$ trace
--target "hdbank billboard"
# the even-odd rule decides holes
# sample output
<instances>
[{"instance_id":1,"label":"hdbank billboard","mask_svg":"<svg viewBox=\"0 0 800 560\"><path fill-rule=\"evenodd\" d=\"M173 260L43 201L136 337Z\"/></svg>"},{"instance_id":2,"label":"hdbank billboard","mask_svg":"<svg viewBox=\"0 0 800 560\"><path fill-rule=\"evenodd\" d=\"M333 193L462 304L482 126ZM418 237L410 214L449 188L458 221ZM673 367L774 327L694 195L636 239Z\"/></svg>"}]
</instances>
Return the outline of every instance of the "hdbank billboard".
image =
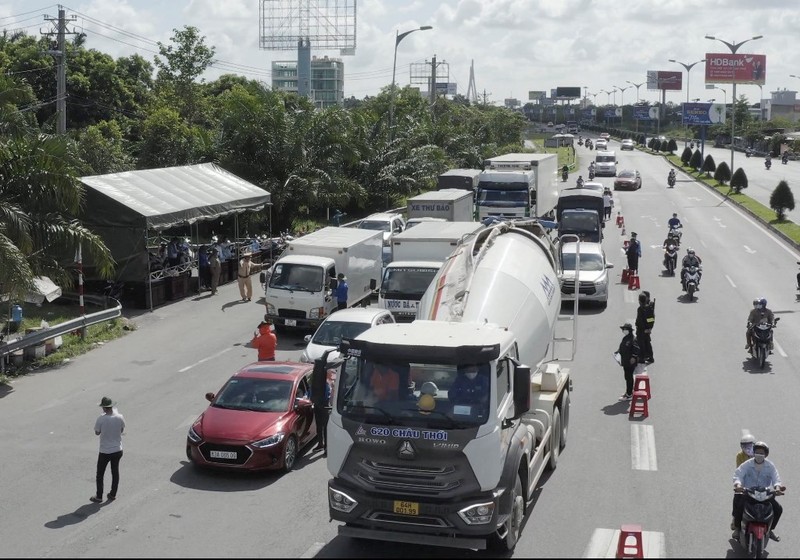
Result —
<instances>
[{"instance_id":1,"label":"hdbank billboard","mask_svg":"<svg viewBox=\"0 0 800 560\"><path fill-rule=\"evenodd\" d=\"M705 54L706 61L705 66L705 83L728 83L765 85L766 56L754 54L712 53Z\"/></svg>"},{"instance_id":2,"label":"hdbank billboard","mask_svg":"<svg viewBox=\"0 0 800 560\"><path fill-rule=\"evenodd\" d=\"M724 104L700 103L683 103L683 124L694 125L708 125L720 123L725 123L725 119L726 113Z\"/></svg>"}]
</instances>

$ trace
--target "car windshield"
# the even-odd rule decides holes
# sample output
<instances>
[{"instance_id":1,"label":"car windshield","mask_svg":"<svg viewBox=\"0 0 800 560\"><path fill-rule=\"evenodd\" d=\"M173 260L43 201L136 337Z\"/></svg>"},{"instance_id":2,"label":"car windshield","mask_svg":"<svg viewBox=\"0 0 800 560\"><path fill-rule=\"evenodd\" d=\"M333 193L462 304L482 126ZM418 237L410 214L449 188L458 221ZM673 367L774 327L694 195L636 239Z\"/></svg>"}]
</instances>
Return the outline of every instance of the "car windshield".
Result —
<instances>
[{"instance_id":1,"label":"car windshield","mask_svg":"<svg viewBox=\"0 0 800 560\"><path fill-rule=\"evenodd\" d=\"M362 358L350 358L343 365L337 401L337 407L342 416L358 421L411 426L425 426L443 428L454 428L474 426L485 423L488 419L491 388L490 378L491 368L490 364L463 365L405 362L377 362ZM472 379L466 373L478 372Z\"/></svg>"},{"instance_id":2,"label":"car windshield","mask_svg":"<svg viewBox=\"0 0 800 560\"><path fill-rule=\"evenodd\" d=\"M358 228L379 231L390 232L390 224L388 221L384 221L364 220L359 224Z\"/></svg>"},{"instance_id":3,"label":"car windshield","mask_svg":"<svg viewBox=\"0 0 800 560\"><path fill-rule=\"evenodd\" d=\"M381 292L386 297L391 297L398 294L405 296L415 296L418 300L422 296L430 284L438 270L434 268L400 267L394 268L387 268L381 286Z\"/></svg>"},{"instance_id":4,"label":"car windshield","mask_svg":"<svg viewBox=\"0 0 800 560\"><path fill-rule=\"evenodd\" d=\"M288 263L278 263L275 267L269 281L269 288L296 290L299 291L318 292L323 290L323 269L317 266Z\"/></svg>"},{"instance_id":5,"label":"car windshield","mask_svg":"<svg viewBox=\"0 0 800 560\"><path fill-rule=\"evenodd\" d=\"M625 170L620 172L619 172L617 176L619 178L635 178L635 174L633 171Z\"/></svg>"},{"instance_id":6,"label":"car windshield","mask_svg":"<svg viewBox=\"0 0 800 560\"><path fill-rule=\"evenodd\" d=\"M594 253L585 253L580 255L580 271L600 271L604 269L605 265L602 256ZM565 271L574 271L576 266L576 253L562 253L562 269Z\"/></svg>"},{"instance_id":7,"label":"car windshield","mask_svg":"<svg viewBox=\"0 0 800 560\"><path fill-rule=\"evenodd\" d=\"M613 162L615 161L615 157L612 155L600 155L596 156L596 162L600 163Z\"/></svg>"},{"instance_id":8,"label":"car windshield","mask_svg":"<svg viewBox=\"0 0 800 560\"><path fill-rule=\"evenodd\" d=\"M292 380L284 380L234 377L225 385L213 401L212 406L220 408L239 410L247 410L261 412L284 412L289 410L291 396L293 384Z\"/></svg>"},{"instance_id":9,"label":"car windshield","mask_svg":"<svg viewBox=\"0 0 800 560\"><path fill-rule=\"evenodd\" d=\"M338 346L342 339L347 338L351 339L356 337L370 327L370 323L343 321L337 321L333 317L321 324L312 338L312 343L323 346L329 346L333 347Z\"/></svg>"}]
</instances>

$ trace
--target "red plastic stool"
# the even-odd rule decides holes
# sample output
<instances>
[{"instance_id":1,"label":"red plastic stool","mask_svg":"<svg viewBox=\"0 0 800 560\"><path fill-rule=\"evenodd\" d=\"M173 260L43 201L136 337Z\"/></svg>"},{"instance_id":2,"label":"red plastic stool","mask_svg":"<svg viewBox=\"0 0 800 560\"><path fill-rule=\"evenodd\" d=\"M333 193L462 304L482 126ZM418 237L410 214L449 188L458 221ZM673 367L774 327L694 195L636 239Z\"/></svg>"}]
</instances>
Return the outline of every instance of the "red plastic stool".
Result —
<instances>
[{"instance_id":1,"label":"red plastic stool","mask_svg":"<svg viewBox=\"0 0 800 560\"><path fill-rule=\"evenodd\" d=\"M630 272L628 279L628 290L636 290L640 289L640 283L639 276L635 270Z\"/></svg>"},{"instance_id":2,"label":"red plastic stool","mask_svg":"<svg viewBox=\"0 0 800 560\"><path fill-rule=\"evenodd\" d=\"M621 282L625 283L629 283L630 270L628 269L623 269L622 271Z\"/></svg>"},{"instance_id":3,"label":"red plastic stool","mask_svg":"<svg viewBox=\"0 0 800 560\"><path fill-rule=\"evenodd\" d=\"M651 397L650 384L650 379L648 374L642 373L634 376L634 392L641 391L645 391L648 401Z\"/></svg>"},{"instance_id":4,"label":"red plastic stool","mask_svg":"<svg viewBox=\"0 0 800 560\"><path fill-rule=\"evenodd\" d=\"M649 417L648 398L648 394L644 391L634 391L632 396L631 407L629 413L629 418L633 418L637 414L642 414L643 419Z\"/></svg>"},{"instance_id":5,"label":"red plastic stool","mask_svg":"<svg viewBox=\"0 0 800 560\"><path fill-rule=\"evenodd\" d=\"M629 524L621 526L616 555L616 558L644 558L643 548L642 527L639 525ZM631 545L627 544L628 538L632 538L635 542Z\"/></svg>"},{"instance_id":6,"label":"red plastic stool","mask_svg":"<svg viewBox=\"0 0 800 560\"><path fill-rule=\"evenodd\" d=\"M624 227L624 217L618 212L616 219L616 223L617 227Z\"/></svg>"}]
</instances>

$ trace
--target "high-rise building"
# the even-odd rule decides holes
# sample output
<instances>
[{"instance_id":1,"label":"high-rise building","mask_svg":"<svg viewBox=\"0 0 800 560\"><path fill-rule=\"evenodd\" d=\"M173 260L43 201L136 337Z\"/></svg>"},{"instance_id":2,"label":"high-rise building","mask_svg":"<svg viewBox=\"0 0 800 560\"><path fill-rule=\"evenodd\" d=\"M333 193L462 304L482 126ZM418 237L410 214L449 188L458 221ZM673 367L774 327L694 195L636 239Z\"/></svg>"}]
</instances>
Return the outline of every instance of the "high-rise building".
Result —
<instances>
[{"instance_id":1,"label":"high-rise building","mask_svg":"<svg viewBox=\"0 0 800 560\"><path fill-rule=\"evenodd\" d=\"M316 108L324 108L341 105L344 97L344 65L341 59L313 56L311 62L311 73L310 96ZM296 61L273 61L272 66L272 89L293 92L298 92L298 65Z\"/></svg>"}]
</instances>

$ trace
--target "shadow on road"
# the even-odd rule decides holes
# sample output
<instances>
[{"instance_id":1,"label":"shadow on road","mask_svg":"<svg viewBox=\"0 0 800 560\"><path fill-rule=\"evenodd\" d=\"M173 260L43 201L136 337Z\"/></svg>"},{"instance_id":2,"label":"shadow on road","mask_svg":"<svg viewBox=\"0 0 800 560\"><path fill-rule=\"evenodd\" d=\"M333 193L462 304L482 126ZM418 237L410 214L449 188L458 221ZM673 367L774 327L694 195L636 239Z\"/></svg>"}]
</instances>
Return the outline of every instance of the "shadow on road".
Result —
<instances>
[{"instance_id":1,"label":"shadow on road","mask_svg":"<svg viewBox=\"0 0 800 560\"><path fill-rule=\"evenodd\" d=\"M269 486L280 478L283 473L270 471L258 473L220 471L202 469L194 466L187 460L181 461L181 466L170 478L170 482L185 488L217 492L243 492L263 489Z\"/></svg>"},{"instance_id":2,"label":"shadow on road","mask_svg":"<svg viewBox=\"0 0 800 560\"><path fill-rule=\"evenodd\" d=\"M772 368L772 365L768 358L765 364L763 370L759 365L754 357L750 357L745 359L742 363L742 368L746 373L755 374L773 374L775 373Z\"/></svg>"},{"instance_id":3,"label":"shadow on road","mask_svg":"<svg viewBox=\"0 0 800 560\"><path fill-rule=\"evenodd\" d=\"M235 306L252 303L252 302L245 301L241 299L237 299L237 300L226 303L221 306L221 310L224 312L228 309Z\"/></svg>"},{"instance_id":4,"label":"shadow on road","mask_svg":"<svg viewBox=\"0 0 800 560\"><path fill-rule=\"evenodd\" d=\"M2 398L12 393L14 390L13 386L5 384L0 384L0 398Z\"/></svg>"},{"instance_id":5,"label":"shadow on road","mask_svg":"<svg viewBox=\"0 0 800 560\"><path fill-rule=\"evenodd\" d=\"M103 507L111 503L107 501L99 504L91 503L82 505L73 512L59 516L54 520L46 522L44 526L51 529L59 529L85 521L89 516L95 514Z\"/></svg>"},{"instance_id":6,"label":"shadow on road","mask_svg":"<svg viewBox=\"0 0 800 560\"><path fill-rule=\"evenodd\" d=\"M616 402L605 406L601 409L605 415L613 415L628 414L630 403L630 401L618 401Z\"/></svg>"}]
</instances>

